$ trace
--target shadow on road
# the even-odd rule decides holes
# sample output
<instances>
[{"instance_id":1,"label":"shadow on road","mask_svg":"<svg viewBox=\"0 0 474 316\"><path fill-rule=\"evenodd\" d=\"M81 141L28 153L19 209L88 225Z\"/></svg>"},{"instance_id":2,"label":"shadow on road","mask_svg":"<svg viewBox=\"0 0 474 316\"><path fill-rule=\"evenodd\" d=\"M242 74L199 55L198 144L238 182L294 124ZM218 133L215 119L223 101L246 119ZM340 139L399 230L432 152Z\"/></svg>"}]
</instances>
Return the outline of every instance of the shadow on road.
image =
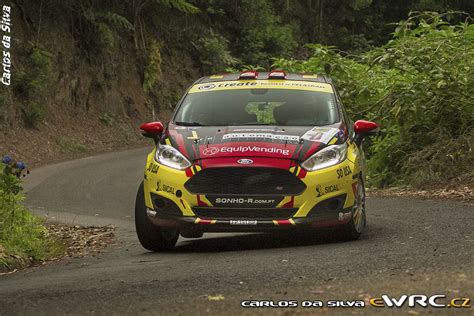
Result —
<instances>
[{"instance_id":1,"label":"shadow on road","mask_svg":"<svg viewBox=\"0 0 474 316\"><path fill-rule=\"evenodd\" d=\"M178 244L176 248L173 252L220 252L280 248L292 247L309 246L337 243L346 243L340 233L333 230L322 231L307 233L286 232L272 233L256 233L236 235L217 235L201 239L186 239ZM360 239L366 239L368 229Z\"/></svg>"}]
</instances>

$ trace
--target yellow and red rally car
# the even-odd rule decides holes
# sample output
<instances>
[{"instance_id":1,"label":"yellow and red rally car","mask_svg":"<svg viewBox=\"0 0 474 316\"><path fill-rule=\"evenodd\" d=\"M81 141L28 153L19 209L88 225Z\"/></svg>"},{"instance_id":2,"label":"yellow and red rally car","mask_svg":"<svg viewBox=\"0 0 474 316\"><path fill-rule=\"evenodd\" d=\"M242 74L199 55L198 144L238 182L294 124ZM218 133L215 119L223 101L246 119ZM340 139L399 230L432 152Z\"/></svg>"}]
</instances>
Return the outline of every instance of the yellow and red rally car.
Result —
<instances>
[{"instance_id":1,"label":"yellow and red rally car","mask_svg":"<svg viewBox=\"0 0 474 316\"><path fill-rule=\"evenodd\" d=\"M358 121L353 124L347 116L332 81L325 76L288 73L281 71L263 72L248 71L238 74L225 74L201 78L191 86L177 106L170 123L165 127L159 122L144 123L141 127L145 135L154 139L156 146L148 156L143 183L139 187L136 200L135 219L137 235L144 248L155 251L173 248L179 237L201 237L204 232L218 232L225 231L240 232L291 229L309 229L339 226L347 239L357 239L363 231L366 222L364 177L364 155L360 145L364 137L376 132L378 124L366 121Z\"/></svg>"}]
</instances>

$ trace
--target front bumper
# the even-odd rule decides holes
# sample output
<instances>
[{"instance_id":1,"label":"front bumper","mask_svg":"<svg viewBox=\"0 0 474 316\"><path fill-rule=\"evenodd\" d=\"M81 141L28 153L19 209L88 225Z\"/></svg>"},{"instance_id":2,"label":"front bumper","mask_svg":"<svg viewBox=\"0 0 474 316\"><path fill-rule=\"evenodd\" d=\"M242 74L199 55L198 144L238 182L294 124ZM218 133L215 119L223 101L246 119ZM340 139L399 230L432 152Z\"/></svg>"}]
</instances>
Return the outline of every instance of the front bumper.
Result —
<instances>
[{"instance_id":1,"label":"front bumper","mask_svg":"<svg viewBox=\"0 0 474 316\"><path fill-rule=\"evenodd\" d=\"M227 216L227 218L212 217L184 216L179 213L179 207L169 207L172 200L165 200L165 204L168 206L166 211L156 208L147 210L148 217L152 223L159 226L170 227L178 227L182 229L193 229L205 232L227 232L268 231L286 229L306 229L326 227L331 227L346 224L350 221L352 207L344 208L333 207L336 205L343 205L347 195L343 195L327 199L315 205L307 217L290 217L282 220L280 215L275 219L271 219L271 214L265 218L252 216ZM246 208L246 212L254 211L260 213L265 209L252 209ZM211 208L217 211L228 211L228 209L222 208ZM290 209L295 213L298 209Z\"/></svg>"},{"instance_id":2,"label":"front bumper","mask_svg":"<svg viewBox=\"0 0 474 316\"><path fill-rule=\"evenodd\" d=\"M289 170L305 184L305 189L295 195L281 196L276 199L274 205L230 205L226 207L222 205L216 205L215 193L212 197L205 194L194 194L186 188L186 182L197 173L201 171L195 167L190 170L178 171L156 163L152 153L148 158L147 170L145 174L145 202L148 209L148 218L156 225L211 232L229 231L236 232L277 230L282 229L300 229L344 225L350 221L355 198L355 192L360 172L352 161L348 159L335 166L313 172L307 172L296 166ZM264 200L260 195L257 199ZM240 194L246 197L252 195Z\"/></svg>"}]
</instances>

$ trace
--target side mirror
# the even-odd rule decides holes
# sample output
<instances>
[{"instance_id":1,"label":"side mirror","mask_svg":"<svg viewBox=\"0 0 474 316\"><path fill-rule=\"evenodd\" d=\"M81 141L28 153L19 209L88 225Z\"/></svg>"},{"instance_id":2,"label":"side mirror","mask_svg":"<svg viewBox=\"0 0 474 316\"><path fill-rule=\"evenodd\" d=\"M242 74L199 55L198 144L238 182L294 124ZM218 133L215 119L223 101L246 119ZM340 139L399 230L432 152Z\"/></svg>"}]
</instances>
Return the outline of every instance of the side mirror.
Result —
<instances>
[{"instance_id":1,"label":"side mirror","mask_svg":"<svg viewBox=\"0 0 474 316\"><path fill-rule=\"evenodd\" d=\"M143 131L142 135L146 137L152 138L157 142L161 136L164 130L164 125L160 122L146 122L148 123L143 123L139 128Z\"/></svg>"},{"instance_id":2,"label":"side mirror","mask_svg":"<svg viewBox=\"0 0 474 316\"><path fill-rule=\"evenodd\" d=\"M356 135L355 139L355 143L359 145L362 143L363 138L367 136L371 136L377 134L379 130L379 126L377 123L369 121L363 120L359 120L354 123L354 131Z\"/></svg>"},{"instance_id":3,"label":"side mirror","mask_svg":"<svg viewBox=\"0 0 474 316\"><path fill-rule=\"evenodd\" d=\"M379 127L379 125L377 123L369 121L361 120L359 120L354 123L354 130L356 134L372 134L377 132Z\"/></svg>"}]
</instances>

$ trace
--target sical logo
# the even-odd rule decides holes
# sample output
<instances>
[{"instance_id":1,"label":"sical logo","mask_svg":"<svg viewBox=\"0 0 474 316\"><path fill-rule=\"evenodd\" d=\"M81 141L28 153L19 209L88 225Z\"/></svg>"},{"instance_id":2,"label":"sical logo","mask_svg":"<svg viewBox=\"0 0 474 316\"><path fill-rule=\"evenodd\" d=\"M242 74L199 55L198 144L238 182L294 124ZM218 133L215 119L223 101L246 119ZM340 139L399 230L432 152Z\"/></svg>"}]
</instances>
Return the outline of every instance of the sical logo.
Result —
<instances>
[{"instance_id":1,"label":"sical logo","mask_svg":"<svg viewBox=\"0 0 474 316\"><path fill-rule=\"evenodd\" d=\"M197 89L202 90L209 90L214 88L217 86L214 84L206 84L201 86Z\"/></svg>"},{"instance_id":2,"label":"sical logo","mask_svg":"<svg viewBox=\"0 0 474 316\"><path fill-rule=\"evenodd\" d=\"M237 162L237 163L246 165L251 164L253 164L253 160L249 159L239 159Z\"/></svg>"},{"instance_id":3,"label":"sical logo","mask_svg":"<svg viewBox=\"0 0 474 316\"><path fill-rule=\"evenodd\" d=\"M219 152L219 149L215 147L207 147L209 148L205 148L202 153L205 155L213 155Z\"/></svg>"}]
</instances>

